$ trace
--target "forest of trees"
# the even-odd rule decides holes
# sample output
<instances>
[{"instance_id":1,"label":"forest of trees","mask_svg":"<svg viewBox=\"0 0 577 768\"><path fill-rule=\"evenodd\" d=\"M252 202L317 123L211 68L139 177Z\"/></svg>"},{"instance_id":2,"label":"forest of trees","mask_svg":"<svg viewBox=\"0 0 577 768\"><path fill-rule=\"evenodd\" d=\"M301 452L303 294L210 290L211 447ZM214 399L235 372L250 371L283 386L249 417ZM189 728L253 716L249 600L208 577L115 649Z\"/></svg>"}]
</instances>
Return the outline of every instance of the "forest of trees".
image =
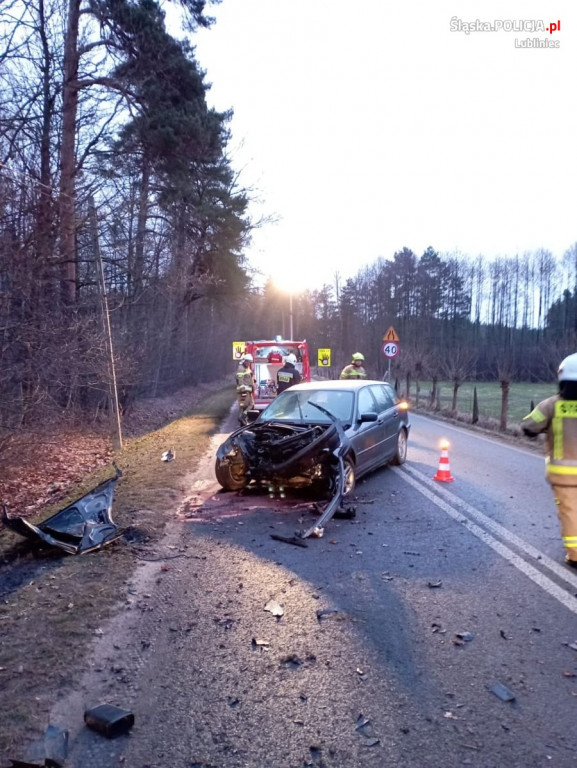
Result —
<instances>
[{"instance_id":1,"label":"forest of trees","mask_svg":"<svg viewBox=\"0 0 577 768\"><path fill-rule=\"evenodd\" d=\"M116 379L121 406L138 396L162 394L195 382L215 380L232 372L231 341L288 334L289 299L271 284L260 288L245 255L255 223L250 216L251 191L242 187L228 151L230 113L219 113L207 105L207 83L193 46L169 35L159 1L150 0L6 0L0 6L0 441L33 420L71 412L93 414L110 406L111 383ZM552 380L557 362L577 348L577 243L559 259L544 250L489 259L437 252L431 247L420 255L403 246L343 282L337 273L321 290L311 290L303 273L300 291L292 297L295 336L307 339L314 356L317 346L332 349L334 376L357 349L366 354L369 373L381 378L387 365L381 350L384 331L393 324L401 339L402 354L394 361L393 375L405 379ZM179 0L184 28L193 41L195 29L212 25L203 0Z\"/></svg>"}]
</instances>

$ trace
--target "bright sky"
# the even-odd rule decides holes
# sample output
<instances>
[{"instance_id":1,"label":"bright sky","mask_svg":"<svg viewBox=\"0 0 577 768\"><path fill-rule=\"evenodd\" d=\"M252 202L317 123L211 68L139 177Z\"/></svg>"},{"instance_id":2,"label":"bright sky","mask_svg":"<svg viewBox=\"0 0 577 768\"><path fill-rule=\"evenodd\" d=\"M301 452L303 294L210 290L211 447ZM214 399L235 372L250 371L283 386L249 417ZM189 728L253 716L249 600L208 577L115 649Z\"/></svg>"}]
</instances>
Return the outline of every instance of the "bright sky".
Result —
<instances>
[{"instance_id":1,"label":"bright sky","mask_svg":"<svg viewBox=\"0 0 577 768\"><path fill-rule=\"evenodd\" d=\"M577 3L573 0L510 0L506 3L489 0L358 0L226 0L208 11L218 19L214 27L195 36L197 58L212 85L208 101L219 110L233 108L231 153L242 184L254 188L253 216L272 215L279 220L256 231L247 254L253 267L292 287L315 288L354 275L358 269L407 246L420 255L429 244L441 252L483 253L490 258L545 247L560 257L577 239ZM452 18L454 28L467 21L525 25L520 31L450 31ZM516 48L528 38L560 43L558 48ZM530 22L560 23L560 31L530 31Z\"/></svg>"}]
</instances>

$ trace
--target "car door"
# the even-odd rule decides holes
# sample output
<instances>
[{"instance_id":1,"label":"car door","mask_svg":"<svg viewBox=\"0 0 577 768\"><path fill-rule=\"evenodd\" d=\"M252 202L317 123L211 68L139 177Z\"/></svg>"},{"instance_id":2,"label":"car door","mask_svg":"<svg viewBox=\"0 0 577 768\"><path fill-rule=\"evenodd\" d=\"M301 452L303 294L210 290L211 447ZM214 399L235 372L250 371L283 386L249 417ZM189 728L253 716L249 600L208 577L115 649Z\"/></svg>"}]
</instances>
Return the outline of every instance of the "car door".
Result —
<instances>
[{"instance_id":1,"label":"car door","mask_svg":"<svg viewBox=\"0 0 577 768\"><path fill-rule=\"evenodd\" d=\"M371 386L371 393L376 403L376 408L378 415L377 425L379 429L379 463L384 463L389 461L395 454L397 443L397 438L399 427L399 421L394 392L391 387L385 384L375 384Z\"/></svg>"},{"instance_id":2,"label":"car door","mask_svg":"<svg viewBox=\"0 0 577 768\"><path fill-rule=\"evenodd\" d=\"M351 442L356 456L356 472L358 477L380 463L379 458L382 452L381 444L383 439L382 426L378 421L370 422L359 422L360 414L371 412L377 412L377 404L371 391L371 387L367 385L359 390L357 395L356 416L350 435Z\"/></svg>"}]
</instances>

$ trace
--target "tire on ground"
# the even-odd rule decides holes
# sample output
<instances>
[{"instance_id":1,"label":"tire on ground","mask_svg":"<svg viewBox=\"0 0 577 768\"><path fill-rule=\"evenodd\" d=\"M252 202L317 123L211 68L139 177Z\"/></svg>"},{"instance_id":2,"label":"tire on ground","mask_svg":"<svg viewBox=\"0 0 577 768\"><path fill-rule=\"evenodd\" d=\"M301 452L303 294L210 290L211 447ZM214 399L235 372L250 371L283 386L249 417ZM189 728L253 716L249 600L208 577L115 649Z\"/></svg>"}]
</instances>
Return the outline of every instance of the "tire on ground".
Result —
<instances>
[{"instance_id":1,"label":"tire on ground","mask_svg":"<svg viewBox=\"0 0 577 768\"><path fill-rule=\"evenodd\" d=\"M246 465L244 461L237 456L233 461L226 459L216 459L215 468L216 479L225 490L232 491L242 490L248 483L246 472Z\"/></svg>"}]
</instances>

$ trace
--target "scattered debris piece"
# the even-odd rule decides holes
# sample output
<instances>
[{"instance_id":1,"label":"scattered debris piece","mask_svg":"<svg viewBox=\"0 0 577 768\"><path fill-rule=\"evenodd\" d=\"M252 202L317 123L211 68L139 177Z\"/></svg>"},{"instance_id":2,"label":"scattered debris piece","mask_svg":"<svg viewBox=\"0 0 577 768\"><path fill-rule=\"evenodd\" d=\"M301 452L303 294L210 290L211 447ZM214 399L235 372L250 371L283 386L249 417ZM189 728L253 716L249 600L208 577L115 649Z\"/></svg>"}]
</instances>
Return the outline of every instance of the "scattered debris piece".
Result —
<instances>
[{"instance_id":1,"label":"scattered debris piece","mask_svg":"<svg viewBox=\"0 0 577 768\"><path fill-rule=\"evenodd\" d=\"M284 605L279 603L275 599L271 599L264 605L264 610L270 612L273 616L280 617L284 616Z\"/></svg>"},{"instance_id":2,"label":"scattered debris piece","mask_svg":"<svg viewBox=\"0 0 577 768\"><path fill-rule=\"evenodd\" d=\"M380 745L380 739L376 738L369 738L371 739L367 739L363 742L363 746L369 747L373 747L378 745L379 743Z\"/></svg>"},{"instance_id":3,"label":"scattered debris piece","mask_svg":"<svg viewBox=\"0 0 577 768\"><path fill-rule=\"evenodd\" d=\"M428 585L429 588L438 588L442 586L442 581L440 580L438 581L429 581L427 585Z\"/></svg>"},{"instance_id":4,"label":"scattered debris piece","mask_svg":"<svg viewBox=\"0 0 577 768\"><path fill-rule=\"evenodd\" d=\"M356 721L355 730L359 731L363 729L368 725L370 724L370 720L360 713Z\"/></svg>"},{"instance_id":5,"label":"scattered debris piece","mask_svg":"<svg viewBox=\"0 0 577 768\"><path fill-rule=\"evenodd\" d=\"M342 508L337 510L334 514L334 519L354 519L356 516L356 509L353 505L344 509Z\"/></svg>"},{"instance_id":6,"label":"scattered debris piece","mask_svg":"<svg viewBox=\"0 0 577 768\"><path fill-rule=\"evenodd\" d=\"M453 712L449 711L445 711L443 717L447 719L453 719L458 720L462 718L457 717Z\"/></svg>"},{"instance_id":7,"label":"scattered debris piece","mask_svg":"<svg viewBox=\"0 0 577 768\"><path fill-rule=\"evenodd\" d=\"M116 475L100 484L83 496L65 508L59 511L36 526L22 518L12 518L8 516L6 505L3 505L2 522L9 528L19 534L36 542L40 541L63 550L69 554L84 554L101 548L122 536L124 532L112 521L111 512L115 485L122 472L116 466Z\"/></svg>"},{"instance_id":8,"label":"scattered debris piece","mask_svg":"<svg viewBox=\"0 0 577 768\"><path fill-rule=\"evenodd\" d=\"M456 633L456 637L460 640L461 640L465 643L470 642L474 639L474 634L468 631L465 631L463 632Z\"/></svg>"},{"instance_id":9,"label":"scattered debris piece","mask_svg":"<svg viewBox=\"0 0 577 768\"><path fill-rule=\"evenodd\" d=\"M229 630L233 627L234 619L231 618L226 616L221 618L215 618L214 621L220 626L222 626L225 630Z\"/></svg>"},{"instance_id":10,"label":"scattered debris piece","mask_svg":"<svg viewBox=\"0 0 577 768\"><path fill-rule=\"evenodd\" d=\"M509 637L508 637L503 629L500 630L500 635L503 639L508 640L511 638Z\"/></svg>"},{"instance_id":11,"label":"scattered debris piece","mask_svg":"<svg viewBox=\"0 0 577 768\"><path fill-rule=\"evenodd\" d=\"M569 678L573 678L577 677L576 673L569 671L564 671L563 674L563 676Z\"/></svg>"},{"instance_id":12,"label":"scattered debris piece","mask_svg":"<svg viewBox=\"0 0 577 768\"><path fill-rule=\"evenodd\" d=\"M307 537L309 536L313 538L322 538L324 535L324 528L316 526L309 531Z\"/></svg>"},{"instance_id":13,"label":"scattered debris piece","mask_svg":"<svg viewBox=\"0 0 577 768\"><path fill-rule=\"evenodd\" d=\"M110 704L102 704L85 711L84 716L84 722L90 728L100 733L108 738L114 738L129 731L134 724L134 716L132 712Z\"/></svg>"},{"instance_id":14,"label":"scattered debris piece","mask_svg":"<svg viewBox=\"0 0 577 768\"><path fill-rule=\"evenodd\" d=\"M68 752L68 731L64 730L57 726L49 724L46 728L43 737L39 740L32 743L28 748L24 760L13 759L11 760L13 768L35 768L38 766L49 766L52 768L60 768L64 765Z\"/></svg>"},{"instance_id":15,"label":"scattered debris piece","mask_svg":"<svg viewBox=\"0 0 577 768\"><path fill-rule=\"evenodd\" d=\"M443 628L442 625L435 622L431 624L431 631L434 633L446 634L446 629Z\"/></svg>"},{"instance_id":16,"label":"scattered debris piece","mask_svg":"<svg viewBox=\"0 0 577 768\"><path fill-rule=\"evenodd\" d=\"M356 670L357 674L361 677L363 677L365 674L364 670L357 668Z\"/></svg>"},{"instance_id":17,"label":"scattered debris piece","mask_svg":"<svg viewBox=\"0 0 577 768\"><path fill-rule=\"evenodd\" d=\"M265 640L258 639L253 637L251 641L251 645L255 648L262 648L266 650L268 650L268 646L270 645L270 642Z\"/></svg>"},{"instance_id":18,"label":"scattered debris piece","mask_svg":"<svg viewBox=\"0 0 577 768\"><path fill-rule=\"evenodd\" d=\"M280 663L284 665L290 666L295 668L300 666L303 663L299 656L295 653L291 653L281 658Z\"/></svg>"},{"instance_id":19,"label":"scattered debris piece","mask_svg":"<svg viewBox=\"0 0 577 768\"><path fill-rule=\"evenodd\" d=\"M168 462L172 461L175 457L175 453L173 449L172 448L162 453L161 460L164 462Z\"/></svg>"},{"instance_id":20,"label":"scattered debris piece","mask_svg":"<svg viewBox=\"0 0 577 768\"><path fill-rule=\"evenodd\" d=\"M491 686L490 691L496 695L500 699L507 702L514 701L516 697L514 693L508 688L504 685L498 682L496 682Z\"/></svg>"},{"instance_id":21,"label":"scattered debris piece","mask_svg":"<svg viewBox=\"0 0 577 768\"><path fill-rule=\"evenodd\" d=\"M403 554L407 555L416 556L420 556L420 554L419 552L409 551L404 551Z\"/></svg>"},{"instance_id":22,"label":"scattered debris piece","mask_svg":"<svg viewBox=\"0 0 577 768\"><path fill-rule=\"evenodd\" d=\"M569 648L570 648L577 651L577 641L567 644Z\"/></svg>"},{"instance_id":23,"label":"scattered debris piece","mask_svg":"<svg viewBox=\"0 0 577 768\"><path fill-rule=\"evenodd\" d=\"M272 539L291 544L304 548L308 548L308 544L302 539L295 536L290 537L284 536L277 534L270 534Z\"/></svg>"},{"instance_id":24,"label":"scattered debris piece","mask_svg":"<svg viewBox=\"0 0 577 768\"><path fill-rule=\"evenodd\" d=\"M339 613L338 609L321 609L323 610L318 610L316 611L317 619L320 623L322 619L327 617L332 614L336 614Z\"/></svg>"}]
</instances>

